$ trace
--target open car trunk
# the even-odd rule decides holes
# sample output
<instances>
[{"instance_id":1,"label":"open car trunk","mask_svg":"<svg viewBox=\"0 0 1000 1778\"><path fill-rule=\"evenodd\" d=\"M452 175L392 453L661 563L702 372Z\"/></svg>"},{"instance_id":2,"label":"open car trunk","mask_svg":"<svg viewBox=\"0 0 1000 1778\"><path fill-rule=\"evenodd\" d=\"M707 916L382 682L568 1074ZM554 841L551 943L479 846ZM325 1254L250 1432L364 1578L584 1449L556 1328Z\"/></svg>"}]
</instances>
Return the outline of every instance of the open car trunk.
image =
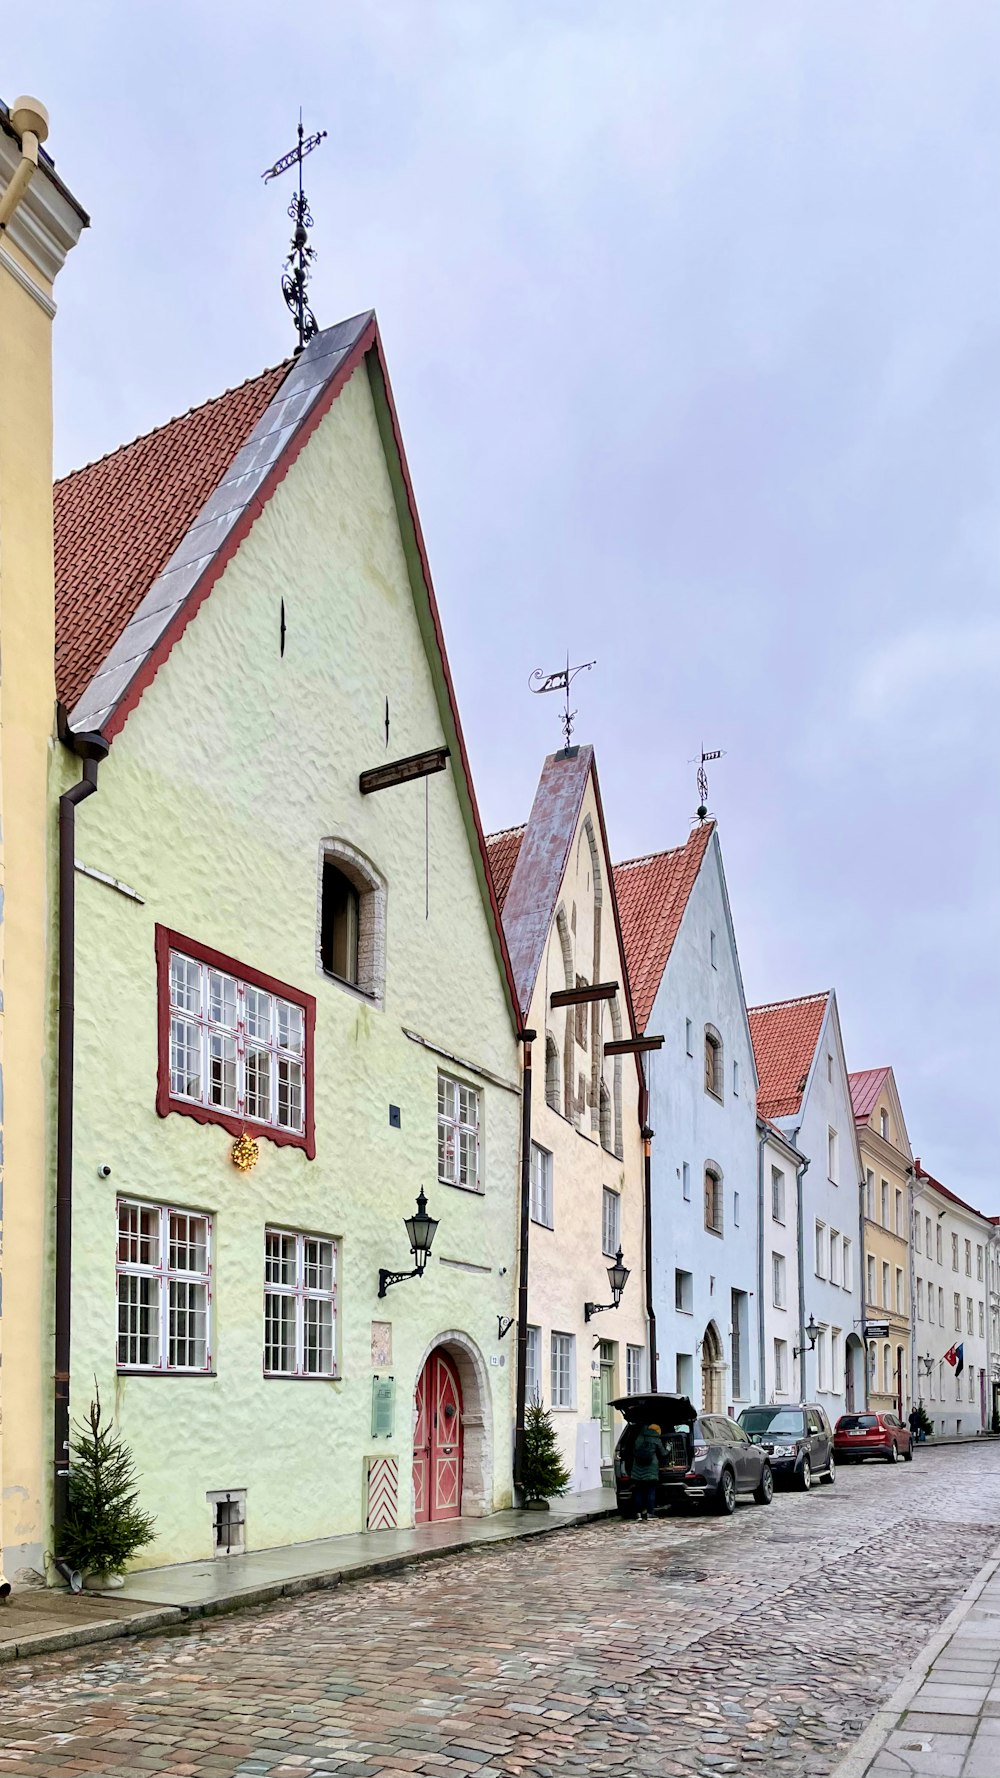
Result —
<instances>
[{"instance_id":1,"label":"open car trunk","mask_svg":"<svg viewBox=\"0 0 1000 1778\"><path fill-rule=\"evenodd\" d=\"M660 1468L660 1487L682 1485L693 1456L692 1430L697 1416L696 1408L686 1396L675 1394L655 1394L647 1393L616 1399L611 1405L623 1414L626 1422L615 1453L616 1478L628 1478L632 1452L638 1428L648 1425L659 1425L662 1442L668 1453L668 1463Z\"/></svg>"}]
</instances>

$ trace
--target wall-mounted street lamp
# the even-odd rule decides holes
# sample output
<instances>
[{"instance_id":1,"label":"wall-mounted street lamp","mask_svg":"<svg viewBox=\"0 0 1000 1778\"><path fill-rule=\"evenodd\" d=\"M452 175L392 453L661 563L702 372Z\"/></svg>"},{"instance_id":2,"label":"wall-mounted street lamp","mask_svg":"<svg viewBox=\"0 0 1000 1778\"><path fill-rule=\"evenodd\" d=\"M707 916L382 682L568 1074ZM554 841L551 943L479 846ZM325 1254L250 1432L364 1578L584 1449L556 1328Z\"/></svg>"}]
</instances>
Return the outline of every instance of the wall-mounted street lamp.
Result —
<instances>
[{"instance_id":1,"label":"wall-mounted street lamp","mask_svg":"<svg viewBox=\"0 0 1000 1778\"><path fill-rule=\"evenodd\" d=\"M917 1357L918 1373L922 1375L929 1376L934 1368L934 1361L932 1355L928 1353L925 1357Z\"/></svg>"},{"instance_id":2,"label":"wall-mounted street lamp","mask_svg":"<svg viewBox=\"0 0 1000 1778\"><path fill-rule=\"evenodd\" d=\"M619 1306L630 1272L623 1262L622 1248L619 1246L614 1263L606 1269L613 1298L611 1303L602 1305L589 1302L585 1302L585 1322L589 1322L593 1315Z\"/></svg>"},{"instance_id":3,"label":"wall-mounted street lamp","mask_svg":"<svg viewBox=\"0 0 1000 1778\"><path fill-rule=\"evenodd\" d=\"M421 1188L416 1201L416 1213L404 1221L415 1265L413 1270L405 1272L394 1272L380 1268L378 1296L382 1299L391 1285L415 1277L422 1277L438 1225L438 1221L427 1215L425 1194Z\"/></svg>"},{"instance_id":4,"label":"wall-mounted street lamp","mask_svg":"<svg viewBox=\"0 0 1000 1778\"><path fill-rule=\"evenodd\" d=\"M821 1330L815 1322L812 1312L805 1328L805 1333L809 1343L808 1347L793 1347L793 1355L795 1359L807 1350L811 1351L815 1349L816 1342Z\"/></svg>"}]
</instances>

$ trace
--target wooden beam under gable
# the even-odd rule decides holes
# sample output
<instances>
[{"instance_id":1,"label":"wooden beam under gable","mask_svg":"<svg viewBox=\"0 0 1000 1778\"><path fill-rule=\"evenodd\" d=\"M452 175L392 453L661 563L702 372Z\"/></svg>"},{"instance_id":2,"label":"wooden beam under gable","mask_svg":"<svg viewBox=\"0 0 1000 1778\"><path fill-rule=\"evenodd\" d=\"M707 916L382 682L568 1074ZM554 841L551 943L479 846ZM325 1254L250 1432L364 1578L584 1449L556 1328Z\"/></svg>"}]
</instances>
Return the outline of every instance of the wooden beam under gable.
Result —
<instances>
[{"instance_id":1,"label":"wooden beam under gable","mask_svg":"<svg viewBox=\"0 0 1000 1778\"><path fill-rule=\"evenodd\" d=\"M574 988L554 991L550 997L550 1003L553 1008L558 1008L613 999L619 992L619 982L584 984Z\"/></svg>"},{"instance_id":2,"label":"wooden beam under gable","mask_svg":"<svg viewBox=\"0 0 1000 1778\"><path fill-rule=\"evenodd\" d=\"M363 772L359 775L359 790L362 795L367 795L390 787L446 770L450 750L446 745L414 755L409 756Z\"/></svg>"}]
</instances>

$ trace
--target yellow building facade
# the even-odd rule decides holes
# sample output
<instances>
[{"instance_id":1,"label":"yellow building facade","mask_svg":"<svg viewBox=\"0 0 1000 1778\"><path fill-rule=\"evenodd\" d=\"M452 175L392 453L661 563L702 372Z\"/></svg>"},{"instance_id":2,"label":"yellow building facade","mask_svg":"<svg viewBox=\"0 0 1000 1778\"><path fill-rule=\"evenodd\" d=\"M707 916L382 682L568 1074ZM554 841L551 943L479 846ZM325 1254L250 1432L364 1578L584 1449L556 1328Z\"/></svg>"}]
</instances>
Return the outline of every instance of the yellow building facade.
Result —
<instances>
[{"instance_id":1,"label":"yellow building facade","mask_svg":"<svg viewBox=\"0 0 1000 1778\"><path fill-rule=\"evenodd\" d=\"M911 1260L910 1233L913 1160L892 1068L852 1072L850 1080L863 1172L863 1266L862 1295L867 1351L867 1403L874 1412L896 1412L905 1418L914 1395L910 1373ZM871 1325L885 1323L887 1334L871 1337Z\"/></svg>"},{"instance_id":2,"label":"yellow building facade","mask_svg":"<svg viewBox=\"0 0 1000 1778\"><path fill-rule=\"evenodd\" d=\"M48 1417L52 1369L51 1308L46 1295L46 1257L51 1235L47 1111L51 1069L47 1044L49 993L48 769L55 728L52 478L52 339L54 279L88 219L61 181L43 147L49 120L37 100L21 99L0 108L0 884L0 1195L0 1287L0 1526L1 1566L9 1578L39 1566L44 1538Z\"/></svg>"}]
</instances>

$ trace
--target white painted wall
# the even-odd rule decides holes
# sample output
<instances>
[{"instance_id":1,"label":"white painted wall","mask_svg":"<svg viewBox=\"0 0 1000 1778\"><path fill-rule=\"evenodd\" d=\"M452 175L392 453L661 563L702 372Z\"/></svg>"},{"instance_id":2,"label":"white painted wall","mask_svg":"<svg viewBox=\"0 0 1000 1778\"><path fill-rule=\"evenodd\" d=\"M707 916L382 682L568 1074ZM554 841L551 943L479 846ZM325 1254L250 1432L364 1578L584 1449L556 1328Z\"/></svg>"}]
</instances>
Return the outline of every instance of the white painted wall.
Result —
<instances>
[{"instance_id":1,"label":"white painted wall","mask_svg":"<svg viewBox=\"0 0 1000 1778\"><path fill-rule=\"evenodd\" d=\"M762 1152L762 1183L761 1251L763 1259L761 1299L763 1307L763 1385L760 1398L769 1402L800 1399L799 1363L794 1355L799 1339L798 1227L796 1181L796 1170L802 1159L766 1125L757 1130ZM782 1302L776 1301L774 1255L783 1260ZM773 1176L776 1172L781 1178L781 1190L778 1195L778 1208L783 1197L784 1217L775 1215ZM783 1342L781 1374L776 1360L775 1341Z\"/></svg>"},{"instance_id":2,"label":"white painted wall","mask_svg":"<svg viewBox=\"0 0 1000 1778\"><path fill-rule=\"evenodd\" d=\"M652 1182L654 1301L657 1320L658 1386L665 1391L680 1387L702 1404L702 1344L710 1322L717 1328L723 1346L722 1409L735 1409L759 1399L757 1240L758 1216L756 1121L757 1079L717 834L712 836L664 972L647 1026L650 1035L664 1034L666 1045L649 1059ZM705 1089L704 1047L705 1024L715 1026L724 1044L724 1093L721 1102ZM705 1229L704 1171L710 1160L721 1169L724 1194L723 1235ZM745 1325L737 1390L733 1383L732 1291L745 1292ZM690 1273L690 1310L675 1309L675 1271ZM684 1165L689 1169L689 1199L684 1196ZM687 1054L686 1021L691 1020L691 1052ZM734 1062L739 1066L738 1089L733 1076ZM713 932L716 962L711 961Z\"/></svg>"},{"instance_id":3,"label":"white painted wall","mask_svg":"<svg viewBox=\"0 0 1000 1778\"><path fill-rule=\"evenodd\" d=\"M970 1209L961 1208L926 1183L916 1182L913 1195L913 1230L915 1293L916 1388L938 1435L974 1434L988 1426L990 1413L989 1288L988 1260L993 1226ZM964 1374L956 1380L954 1368L944 1361L944 1354L960 1341L964 1347ZM928 1290L934 1291L934 1320L929 1319ZM970 1243L971 1277L966 1271L965 1241ZM960 1327L956 1327L954 1297L959 1296ZM953 1236L958 1242L958 1268L953 1264ZM937 1258L937 1226L941 1228L941 1262ZM927 1221L931 1230L930 1256L927 1251ZM969 1302L972 1306L972 1333L968 1328ZM978 1276L980 1251L982 1255L982 1277ZM940 1306L943 1297L944 1321L941 1325ZM929 1356L932 1361L929 1373L924 1360ZM919 1251L916 1224L919 1217Z\"/></svg>"}]
</instances>

